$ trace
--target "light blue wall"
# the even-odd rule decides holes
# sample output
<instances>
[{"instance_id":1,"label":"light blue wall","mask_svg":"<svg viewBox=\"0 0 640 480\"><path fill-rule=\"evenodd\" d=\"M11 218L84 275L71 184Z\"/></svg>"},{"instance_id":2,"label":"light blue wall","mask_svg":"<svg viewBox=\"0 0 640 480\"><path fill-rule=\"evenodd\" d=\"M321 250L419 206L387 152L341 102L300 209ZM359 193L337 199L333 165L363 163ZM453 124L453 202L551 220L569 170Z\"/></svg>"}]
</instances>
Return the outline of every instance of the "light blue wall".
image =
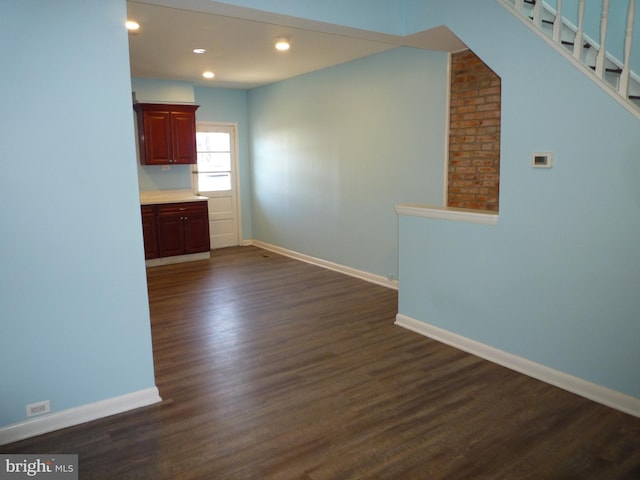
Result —
<instances>
[{"instance_id":1,"label":"light blue wall","mask_svg":"<svg viewBox=\"0 0 640 480\"><path fill-rule=\"evenodd\" d=\"M197 112L197 121L222 122L233 123L237 124L237 131L239 172L242 227L242 233L243 239L252 239L251 187L249 144L248 97L247 90L240 90L203 87L195 87L195 98L200 107Z\"/></svg>"},{"instance_id":2,"label":"light blue wall","mask_svg":"<svg viewBox=\"0 0 640 480\"><path fill-rule=\"evenodd\" d=\"M166 102L177 103L195 103L194 85L190 82L172 80L154 79L134 77L131 79L132 87L132 93L135 97L135 100L139 102L158 103Z\"/></svg>"},{"instance_id":3,"label":"light blue wall","mask_svg":"<svg viewBox=\"0 0 640 480\"><path fill-rule=\"evenodd\" d=\"M434 23L445 23L502 78L502 111L500 217L495 227L407 217L400 220L400 313L615 390L640 398L640 349L636 348L640 332L640 253L640 195L636 180L640 177L640 122L494 1L461 0L453 3L415 1L411 17L417 30ZM533 170L529 160L534 151L551 151L556 156L552 170Z\"/></svg>"},{"instance_id":4,"label":"light blue wall","mask_svg":"<svg viewBox=\"0 0 640 480\"><path fill-rule=\"evenodd\" d=\"M447 54L408 48L401 48L250 91L249 96L253 184L253 238L302 253L375 274L397 276L397 220L393 206L399 202L442 202L446 112Z\"/></svg>"},{"instance_id":5,"label":"light blue wall","mask_svg":"<svg viewBox=\"0 0 640 480\"><path fill-rule=\"evenodd\" d=\"M3 127L0 131L3 161L0 176L0 216L4 225L0 240L0 427L25 420L25 404L49 399L54 412L154 387L154 377L143 247L136 176L127 40L123 24L126 17L125 0L62 0L55 2L27 0L18 2L3 2L0 18L0 50Z\"/></svg>"}]
</instances>

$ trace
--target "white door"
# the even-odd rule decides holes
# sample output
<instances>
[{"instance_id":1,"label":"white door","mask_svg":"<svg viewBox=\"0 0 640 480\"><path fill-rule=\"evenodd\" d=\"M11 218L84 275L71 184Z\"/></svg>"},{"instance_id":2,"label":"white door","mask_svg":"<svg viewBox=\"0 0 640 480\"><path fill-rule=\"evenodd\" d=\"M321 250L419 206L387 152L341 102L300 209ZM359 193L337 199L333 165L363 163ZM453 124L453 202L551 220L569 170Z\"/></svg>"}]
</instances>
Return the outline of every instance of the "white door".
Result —
<instances>
[{"instance_id":1,"label":"white door","mask_svg":"<svg viewBox=\"0 0 640 480\"><path fill-rule=\"evenodd\" d=\"M195 191L200 195L208 197L211 249L240 245L239 199L237 180L236 129L234 125L198 122L196 136L198 162L194 167L194 183Z\"/></svg>"}]
</instances>

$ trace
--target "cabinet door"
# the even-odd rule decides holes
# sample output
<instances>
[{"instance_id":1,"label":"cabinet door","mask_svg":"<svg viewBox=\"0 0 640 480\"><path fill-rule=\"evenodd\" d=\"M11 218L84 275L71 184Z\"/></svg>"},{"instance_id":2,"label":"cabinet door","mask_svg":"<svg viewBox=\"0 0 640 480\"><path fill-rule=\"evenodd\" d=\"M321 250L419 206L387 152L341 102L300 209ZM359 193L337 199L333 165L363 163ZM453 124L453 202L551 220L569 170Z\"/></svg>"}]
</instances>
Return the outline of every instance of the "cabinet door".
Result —
<instances>
[{"instance_id":1,"label":"cabinet door","mask_svg":"<svg viewBox=\"0 0 640 480\"><path fill-rule=\"evenodd\" d=\"M165 257L195 253L206 252L210 250L208 207L206 201L198 201L157 205L157 217L158 243L159 257Z\"/></svg>"},{"instance_id":2,"label":"cabinet door","mask_svg":"<svg viewBox=\"0 0 640 480\"><path fill-rule=\"evenodd\" d=\"M183 229L184 218L183 214L174 210L163 210L163 207L159 207L157 218L159 249L159 253L160 257L174 256L183 254L185 250L184 245L184 227Z\"/></svg>"},{"instance_id":3,"label":"cabinet door","mask_svg":"<svg viewBox=\"0 0 640 480\"><path fill-rule=\"evenodd\" d=\"M171 116L172 135L173 147L173 163L184 164L194 164L197 162L196 151L196 137L195 114L192 112L173 112Z\"/></svg>"},{"instance_id":4,"label":"cabinet door","mask_svg":"<svg viewBox=\"0 0 640 480\"><path fill-rule=\"evenodd\" d=\"M185 253L195 253L206 252L210 250L209 222L207 202L200 202L192 207L186 215L185 228Z\"/></svg>"},{"instance_id":5,"label":"cabinet door","mask_svg":"<svg viewBox=\"0 0 640 480\"><path fill-rule=\"evenodd\" d=\"M155 211L153 206L141 206L144 245L145 255L145 259L159 258L158 235Z\"/></svg>"},{"instance_id":6,"label":"cabinet door","mask_svg":"<svg viewBox=\"0 0 640 480\"><path fill-rule=\"evenodd\" d=\"M158 165L169 164L173 162L174 156L172 142L172 114L168 111L144 111L143 115L144 135L141 147L141 159L144 164L151 165Z\"/></svg>"}]
</instances>

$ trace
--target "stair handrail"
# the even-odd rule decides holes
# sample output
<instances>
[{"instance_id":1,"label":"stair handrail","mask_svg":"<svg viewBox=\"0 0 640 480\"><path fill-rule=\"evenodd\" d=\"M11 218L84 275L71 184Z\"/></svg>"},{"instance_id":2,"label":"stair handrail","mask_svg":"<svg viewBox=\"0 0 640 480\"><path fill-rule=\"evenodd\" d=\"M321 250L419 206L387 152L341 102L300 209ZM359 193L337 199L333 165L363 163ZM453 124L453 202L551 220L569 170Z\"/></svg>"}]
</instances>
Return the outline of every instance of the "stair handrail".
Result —
<instances>
[{"instance_id":1,"label":"stair handrail","mask_svg":"<svg viewBox=\"0 0 640 480\"><path fill-rule=\"evenodd\" d=\"M635 0L628 0L628 5L624 36L623 60L615 59L606 49L610 0L603 0L600 16L600 36L599 43L591 39L584 34L584 21L586 5L586 0L579 0L577 26L575 26L563 16L562 7L562 0L557 0L557 9L540 0L496 0L501 4L581 70L588 76L637 117L640 118L640 105L635 104L629 97L629 84L632 77L639 83L638 78L631 70L630 62L634 31ZM573 48L570 52L563 46L561 35L563 25L575 32ZM597 49L596 64L592 66L585 64L583 60L583 52L586 47ZM617 67L614 73L621 73L616 86L606 81L605 74L613 70L606 68L606 60ZM551 36L545 33L542 27L543 10L553 17L553 22L545 21L553 24ZM525 11L525 4L529 5L529 10Z\"/></svg>"}]
</instances>

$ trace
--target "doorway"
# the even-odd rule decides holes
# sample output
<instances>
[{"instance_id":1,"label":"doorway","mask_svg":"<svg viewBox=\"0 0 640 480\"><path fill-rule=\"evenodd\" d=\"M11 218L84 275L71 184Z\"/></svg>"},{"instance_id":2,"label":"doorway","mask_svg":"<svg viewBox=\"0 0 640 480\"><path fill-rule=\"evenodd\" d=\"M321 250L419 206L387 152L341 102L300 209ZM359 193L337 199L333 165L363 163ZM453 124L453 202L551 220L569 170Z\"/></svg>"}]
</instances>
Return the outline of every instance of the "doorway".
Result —
<instances>
[{"instance_id":1,"label":"doorway","mask_svg":"<svg viewBox=\"0 0 640 480\"><path fill-rule=\"evenodd\" d=\"M211 248L214 249L240 245L241 236L240 227L239 188L237 180L237 148L236 125L207 122L198 122L196 126L197 161L193 171L193 187L197 194L208 198L210 237Z\"/></svg>"}]
</instances>

